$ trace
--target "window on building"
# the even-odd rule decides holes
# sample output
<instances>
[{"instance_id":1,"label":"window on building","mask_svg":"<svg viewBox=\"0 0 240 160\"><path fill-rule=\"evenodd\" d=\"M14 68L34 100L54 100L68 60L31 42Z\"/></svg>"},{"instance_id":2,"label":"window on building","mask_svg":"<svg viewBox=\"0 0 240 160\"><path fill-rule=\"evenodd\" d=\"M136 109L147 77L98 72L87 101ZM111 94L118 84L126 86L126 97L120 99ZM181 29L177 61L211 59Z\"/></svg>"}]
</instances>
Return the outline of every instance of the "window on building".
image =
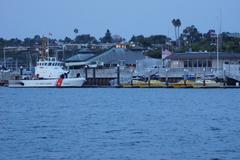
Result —
<instances>
[{"instance_id":1,"label":"window on building","mask_svg":"<svg viewBox=\"0 0 240 160\"><path fill-rule=\"evenodd\" d=\"M202 66L202 60L199 60L198 63L198 67L201 68Z\"/></svg>"},{"instance_id":2,"label":"window on building","mask_svg":"<svg viewBox=\"0 0 240 160\"><path fill-rule=\"evenodd\" d=\"M208 61L208 67L212 67L212 61Z\"/></svg>"},{"instance_id":3,"label":"window on building","mask_svg":"<svg viewBox=\"0 0 240 160\"><path fill-rule=\"evenodd\" d=\"M193 67L192 62L191 60L187 61L189 62L189 67Z\"/></svg>"},{"instance_id":4,"label":"window on building","mask_svg":"<svg viewBox=\"0 0 240 160\"><path fill-rule=\"evenodd\" d=\"M184 68L187 68L188 66L188 61L184 61Z\"/></svg>"},{"instance_id":5,"label":"window on building","mask_svg":"<svg viewBox=\"0 0 240 160\"><path fill-rule=\"evenodd\" d=\"M198 67L198 65L196 64L198 64L196 60L194 60L193 63L193 67Z\"/></svg>"},{"instance_id":6,"label":"window on building","mask_svg":"<svg viewBox=\"0 0 240 160\"><path fill-rule=\"evenodd\" d=\"M206 68L207 66L207 61L204 60L203 63L203 67Z\"/></svg>"}]
</instances>

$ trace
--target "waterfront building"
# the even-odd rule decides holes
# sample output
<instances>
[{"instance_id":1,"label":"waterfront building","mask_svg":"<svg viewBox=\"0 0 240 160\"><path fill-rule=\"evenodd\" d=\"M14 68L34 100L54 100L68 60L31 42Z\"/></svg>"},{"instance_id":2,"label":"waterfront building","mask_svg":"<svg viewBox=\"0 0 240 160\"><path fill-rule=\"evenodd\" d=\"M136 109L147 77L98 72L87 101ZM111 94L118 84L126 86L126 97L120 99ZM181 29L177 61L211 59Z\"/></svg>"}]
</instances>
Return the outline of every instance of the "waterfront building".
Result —
<instances>
[{"instance_id":1,"label":"waterfront building","mask_svg":"<svg viewBox=\"0 0 240 160\"><path fill-rule=\"evenodd\" d=\"M145 59L146 57L143 53L143 52L138 51L134 51L124 48L113 48L105 52L100 54L86 53L81 53L67 59L65 65L71 70L70 75L75 75L76 73L85 74L86 70L85 72L86 66L88 70L88 75L89 77L93 76L93 74L96 74L96 77L102 77L107 78L112 77L116 77L116 67L120 65L121 75L123 77L131 77L136 68L137 61L140 60ZM93 72L94 69L94 73Z\"/></svg>"},{"instance_id":2,"label":"waterfront building","mask_svg":"<svg viewBox=\"0 0 240 160\"><path fill-rule=\"evenodd\" d=\"M187 75L191 77L203 77L204 75L213 76L221 78L223 78L225 73L223 72L227 69L226 68L227 65L240 64L240 53L221 53L217 54L216 52L189 52L185 53L175 53L168 56L164 59L164 67L160 70L159 74L163 77L167 75L170 77L181 78Z\"/></svg>"},{"instance_id":3,"label":"waterfront building","mask_svg":"<svg viewBox=\"0 0 240 160\"><path fill-rule=\"evenodd\" d=\"M70 58L66 60L66 66L69 67L71 68L69 69L76 69L83 68L87 65L90 65L95 64L98 66L107 68L110 67L116 67L118 64L122 66L136 66L136 61L139 60L143 59L146 57L143 53L143 52L136 51L132 51L128 49L122 48L113 48L101 54L94 54L90 52L88 53L81 53Z\"/></svg>"},{"instance_id":4,"label":"waterfront building","mask_svg":"<svg viewBox=\"0 0 240 160\"><path fill-rule=\"evenodd\" d=\"M219 53L219 66L217 66L217 54L216 52L210 53L212 52L189 52L185 53L176 53L169 56L165 58L165 60L167 63L169 68L178 68L197 69L208 68L215 69L219 68L219 70L223 70L223 65L226 64L239 64L240 62L240 53Z\"/></svg>"}]
</instances>

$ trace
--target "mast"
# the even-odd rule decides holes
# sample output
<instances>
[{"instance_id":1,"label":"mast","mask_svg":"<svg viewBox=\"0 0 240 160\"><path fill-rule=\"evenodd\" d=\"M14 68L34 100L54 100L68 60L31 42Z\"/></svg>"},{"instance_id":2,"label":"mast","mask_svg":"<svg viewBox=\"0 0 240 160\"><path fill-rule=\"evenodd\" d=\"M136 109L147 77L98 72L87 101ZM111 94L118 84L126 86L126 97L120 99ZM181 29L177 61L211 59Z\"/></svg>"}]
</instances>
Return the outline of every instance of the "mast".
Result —
<instances>
[{"instance_id":1,"label":"mast","mask_svg":"<svg viewBox=\"0 0 240 160\"><path fill-rule=\"evenodd\" d=\"M217 33L217 76L219 76L219 33Z\"/></svg>"},{"instance_id":2,"label":"mast","mask_svg":"<svg viewBox=\"0 0 240 160\"><path fill-rule=\"evenodd\" d=\"M217 33L217 46L216 44L217 50L217 76L219 76L219 44L220 46L219 42L219 38L220 39L220 43L223 43L222 42L222 11L220 8L220 15L218 21L219 25L218 23L219 27L219 29ZM221 51L222 49L221 47ZM221 46L222 47L222 45Z\"/></svg>"},{"instance_id":3,"label":"mast","mask_svg":"<svg viewBox=\"0 0 240 160\"><path fill-rule=\"evenodd\" d=\"M49 45L48 38L47 37L43 37L42 40L41 48L40 52L40 56L42 60L47 59L45 58L49 57Z\"/></svg>"}]
</instances>

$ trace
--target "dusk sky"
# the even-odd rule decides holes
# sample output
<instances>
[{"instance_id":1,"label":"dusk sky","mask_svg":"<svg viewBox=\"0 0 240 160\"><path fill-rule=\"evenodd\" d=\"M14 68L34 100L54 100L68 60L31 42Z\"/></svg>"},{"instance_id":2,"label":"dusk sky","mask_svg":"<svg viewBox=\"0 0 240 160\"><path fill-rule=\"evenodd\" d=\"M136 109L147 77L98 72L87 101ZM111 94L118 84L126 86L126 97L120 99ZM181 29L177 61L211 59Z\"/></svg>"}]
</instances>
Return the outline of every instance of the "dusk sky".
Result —
<instances>
[{"instance_id":1,"label":"dusk sky","mask_svg":"<svg viewBox=\"0 0 240 160\"><path fill-rule=\"evenodd\" d=\"M193 24L202 32L206 32L210 29L217 29L219 25L220 10L222 13L222 31L236 32L240 32L240 23L239 19L240 13L240 0L169 0L167 1L159 0L84 0L5 0L0 0L0 37L7 38L19 38L32 37L37 34L42 35L53 34L53 38L64 38L66 35L72 38L75 36L73 30L78 27L80 34L90 33L98 38L104 35L104 34L108 28L114 34L121 35L128 39L133 35L137 35L142 34L146 36L154 34L164 34L173 37L174 35L174 30L171 21L174 18L180 18L182 22L182 26L181 29Z\"/></svg>"}]
</instances>

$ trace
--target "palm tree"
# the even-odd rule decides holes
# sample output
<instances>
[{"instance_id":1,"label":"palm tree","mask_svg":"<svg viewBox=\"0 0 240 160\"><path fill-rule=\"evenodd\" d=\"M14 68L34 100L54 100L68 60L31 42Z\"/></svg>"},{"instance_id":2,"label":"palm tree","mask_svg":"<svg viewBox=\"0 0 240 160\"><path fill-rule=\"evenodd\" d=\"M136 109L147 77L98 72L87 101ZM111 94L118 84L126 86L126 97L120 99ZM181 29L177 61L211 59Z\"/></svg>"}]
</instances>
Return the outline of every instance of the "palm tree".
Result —
<instances>
[{"instance_id":1,"label":"palm tree","mask_svg":"<svg viewBox=\"0 0 240 160\"><path fill-rule=\"evenodd\" d=\"M76 38L79 31L76 27L74 30L75 35L76 34L75 40L76 42Z\"/></svg>"},{"instance_id":2,"label":"palm tree","mask_svg":"<svg viewBox=\"0 0 240 160\"><path fill-rule=\"evenodd\" d=\"M180 32L179 32L181 25L181 21L182 20L178 19L176 21L176 26L178 30L177 33L178 31L177 35L178 34L177 40L178 38L178 44L180 48Z\"/></svg>"},{"instance_id":3,"label":"palm tree","mask_svg":"<svg viewBox=\"0 0 240 160\"><path fill-rule=\"evenodd\" d=\"M175 38L177 41L177 29L176 31L177 27L177 23L175 22L177 22L175 18L174 20L173 18L172 23L174 27L175 34Z\"/></svg>"},{"instance_id":4,"label":"palm tree","mask_svg":"<svg viewBox=\"0 0 240 160\"><path fill-rule=\"evenodd\" d=\"M78 29L76 27L74 30L75 35L76 34L78 34Z\"/></svg>"},{"instance_id":5,"label":"palm tree","mask_svg":"<svg viewBox=\"0 0 240 160\"><path fill-rule=\"evenodd\" d=\"M178 19L176 21L176 26L178 29L178 40L180 36L179 29L181 26L181 21L182 20Z\"/></svg>"}]
</instances>

